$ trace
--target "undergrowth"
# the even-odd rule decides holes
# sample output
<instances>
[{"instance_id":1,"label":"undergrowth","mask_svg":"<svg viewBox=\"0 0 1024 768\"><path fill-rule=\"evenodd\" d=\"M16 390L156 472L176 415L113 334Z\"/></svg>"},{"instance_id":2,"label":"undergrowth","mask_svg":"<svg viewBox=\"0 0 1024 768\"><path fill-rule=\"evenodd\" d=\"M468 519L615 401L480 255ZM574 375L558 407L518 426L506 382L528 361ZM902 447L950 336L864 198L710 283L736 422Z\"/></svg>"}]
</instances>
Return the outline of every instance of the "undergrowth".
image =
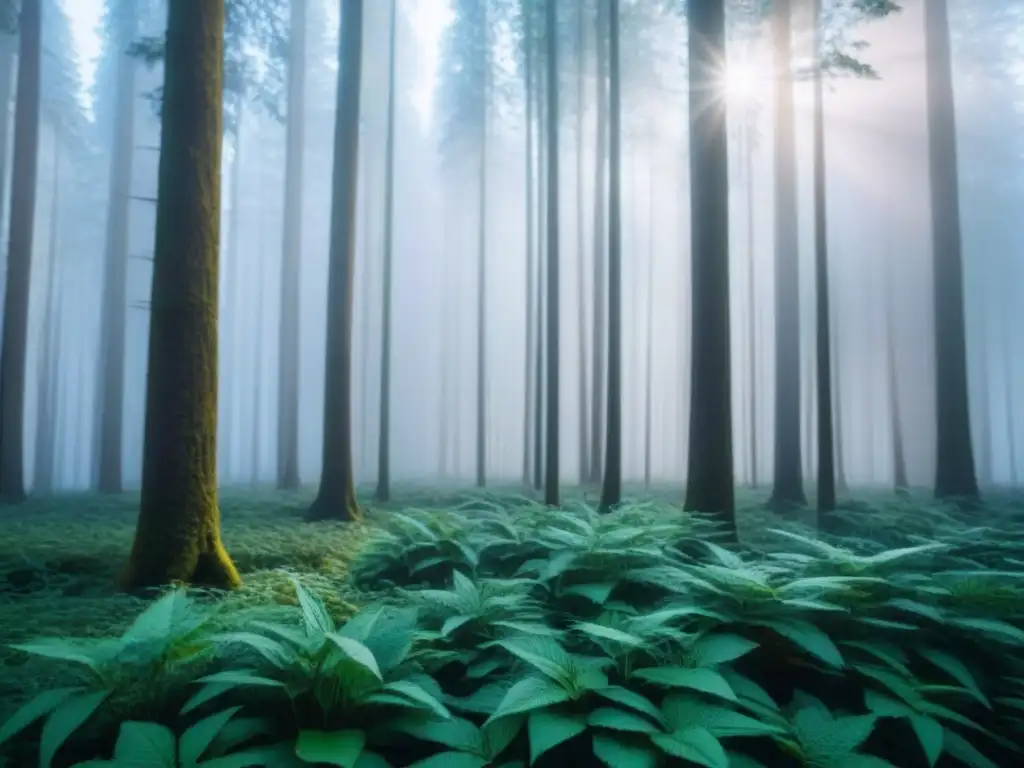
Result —
<instances>
[{"instance_id":1,"label":"undergrowth","mask_svg":"<svg viewBox=\"0 0 1024 768\"><path fill-rule=\"evenodd\" d=\"M742 546L725 546L711 521L660 501L632 504L600 517L577 496L555 511L505 493L422 499L422 508L379 510L365 528L307 526L283 514L279 498L273 515L252 511L242 532L225 502L225 539L246 576L247 587L227 597L172 590L146 606L132 598L64 596L78 607L18 635L4 658L7 669L32 665L40 682L0 729L11 765L181 767L335 765L347 768L559 765L856 768L1019 765L1024 714L1024 521L1007 510L965 512L880 497L849 504L831 522L843 537L816 538L801 523L743 509ZM29 598L9 591L1 607L12 622ZM115 561L127 543L106 536L97 545ZM106 617L85 622L87 605L110 604ZM3 573L9 573L9 539L0 552ZM83 516L81 536L97 536Z\"/></svg>"}]
</instances>

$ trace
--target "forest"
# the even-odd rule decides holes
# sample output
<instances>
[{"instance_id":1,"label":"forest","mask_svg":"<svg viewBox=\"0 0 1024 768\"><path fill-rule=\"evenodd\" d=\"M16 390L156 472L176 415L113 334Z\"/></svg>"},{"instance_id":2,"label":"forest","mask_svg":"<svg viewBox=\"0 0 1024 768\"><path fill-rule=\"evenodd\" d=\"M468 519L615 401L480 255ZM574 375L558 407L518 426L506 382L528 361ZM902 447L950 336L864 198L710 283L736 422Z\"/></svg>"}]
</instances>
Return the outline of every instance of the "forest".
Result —
<instances>
[{"instance_id":1,"label":"forest","mask_svg":"<svg viewBox=\"0 0 1024 768\"><path fill-rule=\"evenodd\" d=\"M1017 289L1024 274L1024 3L938 0L0 0L0 730L0 768L290 768L550 768L1006 768L1024 763L1024 506Z\"/></svg>"}]
</instances>

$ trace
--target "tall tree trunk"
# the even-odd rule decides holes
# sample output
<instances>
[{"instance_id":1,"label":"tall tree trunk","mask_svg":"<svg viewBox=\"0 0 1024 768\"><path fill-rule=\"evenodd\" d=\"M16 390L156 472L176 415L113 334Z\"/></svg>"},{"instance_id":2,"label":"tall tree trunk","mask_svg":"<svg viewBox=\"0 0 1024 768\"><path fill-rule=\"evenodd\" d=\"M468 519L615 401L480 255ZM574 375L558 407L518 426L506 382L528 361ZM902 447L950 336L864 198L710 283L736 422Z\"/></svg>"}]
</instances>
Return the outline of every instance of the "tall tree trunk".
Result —
<instances>
[{"instance_id":1,"label":"tall tree trunk","mask_svg":"<svg viewBox=\"0 0 1024 768\"><path fill-rule=\"evenodd\" d=\"M220 362L221 381L219 392L227 400L220 409L223 422L219 424L219 482L232 481L241 471L241 465L236 453L236 424L242 424L241 403L241 381L239 370L242 325L238 317L242 296L242 280L238 279L241 269L240 251L242 200L243 138L245 134L246 111L243 99L239 104L233 139L234 145L231 166L231 184L226 251L224 258L225 280L224 292L225 300L220 332L227 339Z\"/></svg>"},{"instance_id":2,"label":"tall tree trunk","mask_svg":"<svg viewBox=\"0 0 1024 768\"><path fill-rule=\"evenodd\" d=\"M534 272L534 161L533 138L534 107L533 36L532 9L527 0L523 0L521 11L524 17L525 31L524 49L525 67L525 86L524 90L526 142L525 153L525 217L526 247L525 346L524 422L523 427L524 439L522 481L525 488L531 487L532 427L534 392L534 330L537 318L533 303L535 277Z\"/></svg>"},{"instance_id":3,"label":"tall tree trunk","mask_svg":"<svg viewBox=\"0 0 1024 768\"><path fill-rule=\"evenodd\" d=\"M328 286L323 454L320 487L310 511L310 518L358 519L361 515L355 496L352 455L351 381L352 281L355 258L355 219L357 203L362 52L363 0L347 0L341 5L339 68L335 137Z\"/></svg>"},{"instance_id":4,"label":"tall tree trunk","mask_svg":"<svg viewBox=\"0 0 1024 768\"><path fill-rule=\"evenodd\" d=\"M55 426L55 394L57 386L57 365L55 335L59 332L56 324L57 304L57 277L61 171L61 138L59 128L55 127L53 136L54 166L53 189L50 208L49 235L49 263L46 278L46 293L40 362L32 491L48 493L54 489L54 472L56 431Z\"/></svg>"},{"instance_id":5,"label":"tall tree trunk","mask_svg":"<svg viewBox=\"0 0 1024 768\"><path fill-rule=\"evenodd\" d=\"M774 156L776 165L775 188L775 452L772 503L784 506L806 504L802 479L801 442L801 401L799 257L797 235L796 171L793 90L791 71L791 0L774 0L772 17L776 76Z\"/></svg>"},{"instance_id":6,"label":"tall tree trunk","mask_svg":"<svg viewBox=\"0 0 1024 768\"><path fill-rule=\"evenodd\" d=\"M577 289L578 360L579 374L578 402L579 430L580 483L585 482L591 475L590 441L588 420L590 412L588 402L588 377L586 343L587 321L584 272L585 256L585 222L583 201L584 189L584 138L586 15L588 4L582 0L577 0L577 62L576 169Z\"/></svg>"},{"instance_id":7,"label":"tall tree trunk","mask_svg":"<svg viewBox=\"0 0 1024 768\"><path fill-rule=\"evenodd\" d=\"M815 51L818 63L814 86L813 142L814 148L815 281L816 343L817 456L817 511L820 516L836 509L836 495L832 404L831 319L829 287L825 124L824 119L822 53L824 42L821 0L813 0L813 22L815 30Z\"/></svg>"},{"instance_id":8,"label":"tall tree trunk","mask_svg":"<svg viewBox=\"0 0 1024 768\"><path fill-rule=\"evenodd\" d=\"M98 388L99 404L97 411L97 486L101 493L122 493L124 372L125 362L125 322L131 188L134 138L136 64L134 58L128 54L127 45L136 36L137 24L136 5L131 2L122 2L117 5L122 36L117 59L117 82L115 122L112 147L103 286Z\"/></svg>"},{"instance_id":9,"label":"tall tree trunk","mask_svg":"<svg viewBox=\"0 0 1024 768\"><path fill-rule=\"evenodd\" d=\"M449 265L451 250L449 199L450 193L442 178L442 242L441 265L441 325L439 358L440 364L438 473L443 481L449 478L449 438L451 430L449 411L451 366L448 356L452 336L450 318L451 309L454 303L451 299L450 291Z\"/></svg>"},{"instance_id":10,"label":"tall tree trunk","mask_svg":"<svg viewBox=\"0 0 1024 768\"><path fill-rule=\"evenodd\" d=\"M388 99L385 160L385 209L381 323L382 331L380 371L380 391L378 477L376 497L379 502L387 502L390 498L390 418L392 307L393 220L394 210L394 160L395 126L397 14L396 0L391 0L390 10Z\"/></svg>"},{"instance_id":11,"label":"tall tree trunk","mask_svg":"<svg viewBox=\"0 0 1024 768\"><path fill-rule=\"evenodd\" d=\"M0 32L0 237L4 237L8 211L6 197L6 182L8 174L8 155L10 107L12 96L14 92L14 77L16 66L16 51L18 44L17 37Z\"/></svg>"},{"instance_id":12,"label":"tall tree trunk","mask_svg":"<svg viewBox=\"0 0 1024 768\"><path fill-rule=\"evenodd\" d=\"M755 215L753 126L748 123L743 127L747 140L745 148L747 196L747 308L748 376L750 388L749 395L749 426L751 487L758 488L760 480L758 468L758 409L757 350L755 278Z\"/></svg>"},{"instance_id":13,"label":"tall tree trunk","mask_svg":"<svg viewBox=\"0 0 1024 768\"><path fill-rule=\"evenodd\" d=\"M8 253L0 360L0 499L20 503L25 497L24 458L24 408L30 285L38 163L42 18L41 0L22 0L19 22L20 36L14 131L13 171Z\"/></svg>"},{"instance_id":14,"label":"tall tree trunk","mask_svg":"<svg viewBox=\"0 0 1024 768\"><path fill-rule=\"evenodd\" d=\"M606 282L608 274L607 253L609 232L605 217L605 207L608 201L609 187L606 175L608 160L608 50L609 0L597 0L595 39L597 76L596 113L597 125L595 146L594 225L594 290L592 351L593 355L591 405L591 471L589 482L601 483L604 433L605 391L607 327L606 316L607 305Z\"/></svg>"},{"instance_id":15,"label":"tall tree trunk","mask_svg":"<svg viewBox=\"0 0 1024 768\"><path fill-rule=\"evenodd\" d=\"M1003 394L1006 410L1007 436L1009 471L1009 479L1011 487L1015 489L1018 485L1017 452L1017 430L1016 426L1013 367L1014 368L1013 344L1015 339L1009 309L1011 305L1004 305L1001 309L1002 331L1004 350L1004 373L1002 377L1004 388ZM1007 281L1013 292L1010 301L1016 301L1016 288L1011 281Z\"/></svg>"},{"instance_id":16,"label":"tall tree trunk","mask_svg":"<svg viewBox=\"0 0 1024 768\"><path fill-rule=\"evenodd\" d=\"M547 308L546 353L548 363L546 375L546 429L544 503L549 506L557 506L559 502L560 452L559 395L560 363L559 341L560 325L559 293L560 287L559 260L559 152L559 90L557 48L557 0L549 0L546 4L546 18L547 110L545 118L547 150L546 182L548 190L546 232L547 239L546 304Z\"/></svg>"},{"instance_id":17,"label":"tall tree trunk","mask_svg":"<svg viewBox=\"0 0 1024 768\"><path fill-rule=\"evenodd\" d=\"M897 493L908 491L908 483L898 382L896 346L896 334L893 289L893 278L891 270L885 277L887 369L887 378L893 450L893 468L894 488Z\"/></svg>"},{"instance_id":18,"label":"tall tree trunk","mask_svg":"<svg viewBox=\"0 0 1024 768\"><path fill-rule=\"evenodd\" d=\"M976 429L979 448L977 461L980 486L989 488L993 483L993 470L990 385L991 381L989 366L987 308L982 306L979 311L978 324L977 359L978 363L977 378L979 422Z\"/></svg>"},{"instance_id":19,"label":"tall tree trunk","mask_svg":"<svg viewBox=\"0 0 1024 768\"><path fill-rule=\"evenodd\" d=\"M286 133L285 190L281 271L277 417L277 487L283 489L297 489L300 484L298 460L299 446L299 394L301 302L302 227L305 127L307 0L293 0L290 4L290 48L288 70L288 108Z\"/></svg>"},{"instance_id":20,"label":"tall tree trunk","mask_svg":"<svg viewBox=\"0 0 1024 768\"><path fill-rule=\"evenodd\" d=\"M621 502L622 468L621 448L622 444L621 412L622 406L622 380L621 251L622 247L621 158L621 102L619 44L619 0L606 0L609 36L609 146L608 161L609 169L607 278L608 282L607 311L608 324L607 385L607 409L602 491L600 505L602 511L608 512ZM604 34L603 26L599 34Z\"/></svg>"},{"instance_id":21,"label":"tall tree trunk","mask_svg":"<svg viewBox=\"0 0 1024 768\"><path fill-rule=\"evenodd\" d=\"M924 5L928 130L934 294L933 298L936 380L936 410L937 444L935 496L977 498L979 494L973 451L969 407L961 234L959 202L955 115L947 4L945 0L928 0Z\"/></svg>"},{"instance_id":22,"label":"tall tree trunk","mask_svg":"<svg viewBox=\"0 0 1024 768\"><path fill-rule=\"evenodd\" d=\"M836 481L837 493L847 493L849 489L845 472L844 449L842 426L843 425L841 385L842 377L838 361L842 360L838 344L839 336L833 317L833 333L832 342L833 358L837 363L833 382L834 386L833 399L834 405L833 412L834 434Z\"/></svg>"},{"instance_id":23,"label":"tall tree trunk","mask_svg":"<svg viewBox=\"0 0 1024 768\"><path fill-rule=\"evenodd\" d=\"M359 369L361 376L359 421L359 452L360 462L367 462L370 455L370 395L372 391L371 378L371 303L370 298L373 294L373 266L375 255L373 235L373 208L372 203L376 190L370 168L368 148L365 144L361 149L364 169L361 180L356 182L363 197L359 204L362 210L362 218L359 225L363 228L362 250L363 260L361 273L360 352L361 359Z\"/></svg>"},{"instance_id":24,"label":"tall tree trunk","mask_svg":"<svg viewBox=\"0 0 1024 768\"><path fill-rule=\"evenodd\" d=\"M169 0L151 311L141 505L138 525L125 578L126 587L139 588L178 582L230 588L241 580L221 542L216 473L217 418L218 276L224 17L224 0Z\"/></svg>"},{"instance_id":25,"label":"tall tree trunk","mask_svg":"<svg viewBox=\"0 0 1024 768\"><path fill-rule=\"evenodd\" d=\"M652 427L654 320L654 265L655 255L654 236L655 232L654 221L654 195L655 191L653 163L649 161L648 170L648 253L646 337L644 417L644 483L646 489L650 490L652 473Z\"/></svg>"},{"instance_id":26,"label":"tall tree trunk","mask_svg":"<svg viewBox=\"0 0 1024 768\"><path fill-rule=\"evenodd\" d=\"M734 491L733 485L729 305L729 216L727 134L725 112L715 84L726 61L724 0L712 0L689 6L689 79L690 173L692 288L692 349L689 463L685 509L717 514L735 538Z\"/></svg>"},{"instance_id":27,"label":"tall tree trunk","mask_svg":"<svg viewBox=\"0 0 1024 768\"><path fill-rule=\"evenodd\" d=\"M547 162L546 144L541 140L541 128L545 120L545 98L547 85L543 70L539 69L537 73L537 116L538 169L536 178L537 190L537 208L536 275L534 304L536 311L534 386L534 489L540 491L543 487L544 450L545 444L544 436L545 370L546 366L545 347L542 341L546 320L546 309L543 299L545 284L545 276L543 268L546 250L541 233L546 232L546 203L548 191L542 174Z\"/></svg>"},{"instance_id":28,"label":"tall tree trunk","mask_svg":"<svg viewBox=\"0 0 1024 768\"><path fill-rule=\"evenodd\" d=\"M252 325L256 332L252 379L252 408L249 420L249 427L251 431L250 450L250 485L255 487L259 484L262 453L262 417L263 413L262 402L263 393L265 324L264 320L266 256L264 246L263 226L260 226L260 243L257 256L256 269L255 304ZM265 220L262 213L265 208L262 193L260 201L261 223ZM261 185L261 191L266 188Z\"/></svg>"},{"instance_id":29,"label":"tall tree trunk","mask_svg":"<svg viewBox=\"0 0 1024 768\"><path fill-rule=\"evenodd\" d=\"M486 485L487 441L486 385L487 359L486 291L487 287L487 177L488 125L489 111L487 103L489 96L490 39L488 24L488 0L483 0L483 10L484 16L482 48L484 71L483 93L481 94L479 190L478 227L477 335L476 428L476 487L482 488Z\"/></svg>"}]
</instances>

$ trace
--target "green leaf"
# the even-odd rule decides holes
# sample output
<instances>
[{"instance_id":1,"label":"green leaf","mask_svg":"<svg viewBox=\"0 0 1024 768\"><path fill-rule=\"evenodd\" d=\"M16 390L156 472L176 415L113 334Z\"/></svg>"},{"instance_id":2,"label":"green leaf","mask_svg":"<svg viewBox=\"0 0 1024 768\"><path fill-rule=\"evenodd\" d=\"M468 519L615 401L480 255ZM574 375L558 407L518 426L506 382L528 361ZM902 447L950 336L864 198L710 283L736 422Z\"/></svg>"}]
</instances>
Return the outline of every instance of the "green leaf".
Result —
<instances>
[{"instance_id":1,"label":"green leaf","mask_svg":"<svg viewBox=\"0 0 1024 768\"><path fill-rule=\"evenodd\" d=\"M343 768L354 768L363 751L366 737L362 730L344 730L331 732L315 730L300 730L295 746L295 754L306 763L322 763Z\"/></svg>"},{"instance_id":2,"label":"green leaf","mask_svg":"<svg viewBox=\"0 0 1024 768\"><path fill-rule=\"evenodd\" d=\"M325 606L316 596L311 593L294 577L289 577L295 589L304 621L308 630L315 633L332 633L335 629L335 624Z\"/></svg>"},{"instance_id":3,"label":"green leaf","mask_svg":"<svg viewBox=\"0 0 1024 768\"><path fill-rule=\"evenodd\" d=\"M643 695L619 686L609 686L595 690L595 693L604 698L633 710L647 715L655 720L658 724L664 725L663 717L659 708Z\"/></svg>"},{"instance_id":4,"label":"green leaf","mask_svg":"<svg viewBox=\"0 0 1024 768\"><path fill-rule=\"evenodd\" d=\"M535 763L539 757L551 749L573 738L586 730L587 725L586 718L580 715L567 714L551 710L536 710L531 712L527 721L527 728L529 739L531 764Z\"/></svg>"},{"instance_id":5,"label":"green leaf","mask_svg":"<svg viewBox=\"0 0 1024 768\"><path fill-rule=\"evenodd\" d=\"M410 764L408 768L486 768L490 762L479 756L467 753L450 751L436 754L425 759Z\"/></svg>"},{"instance_id":6,"label":"green leaf","mask_svg":"<svg viewBox=\"0 0 1024 768\"><path fill-rule=\"evenodd\" d=\"M971 672L961 661L950 654L939 650L927 649L918 649L919 653L930 662L956 680L988 709L992 708L991 704L983 693Z\"/></svg>"},{"instance_id":7,"label":"green leaf","mask_svg":"<svg viewBox=\"0 0 1024 768\"><path fill-rule=\"evenodd\" d=\"M356 763L355 768L392 768L391 764L384 758L380 755L374 752L364 751Z\"/></svg>"},{"instance_id":8,"label":"green leaf","mask_svg":"<svg viewBox=\"0 0 1024 768\"><path fill-rule=\"evenodd\" d=\"M57 752L77 728L87 721L109 696L109 691L100 691L73 696L65 699L50 715L43 727L40 739L40 768L49 768Z\"/></svg>"},{"instance_id":9,"label":"green leaf","mask_svg":"<svg viewBox=\"0 0 1024 768\"><path fill-rule=\"evenodd\" d=\"M297 656L295 651L271 638L252 632L230 632L214 636L213 641L219 643L244 645L256 651L263 658L278 669L286 669L297 661Z\"/></svg>"},{"instance_id":10,"label":"green leaf","mask_svg":"<svg viewBox=\"0 0 1024 768\"><path fill-rule=\"evenodd\" d=\"M725 633L704 634L688 652L697 667L713 667L733 661L745 655L758 647L758 643L738 635Z\"/></svg>"},{"instance_id":11,"label":"green leaf","mask_svg":"<svg viewBox=\"0 0 1024 768\"><path fill-rule=\"evenodd\" d=\"M997 768L999 767L959 734L947 728L944 732L944 746L946 752L970 768Z\"/></svg>"},{"instance_id":12,"label":"green leaf","mask_svg":"<svg viewBox=\"0 0 1024 768\"><path fill-rule=\"evenodd\" d=\"M993 640L1014 645L1024 645L1024 631L1006 622L990 619L966 617L953 619L949 621L965 629L974 630Z\"/></svg>"},{"instance_id":13,"label":"green leaf","mask_svg":"<svg viewBox=\"0 0 1024 768\"><path fill-rule=\"evenodd\" d=\"M229 686L229 688L247 686L284 688L285 684L277 680L257 675L247 670L224 670L198 679L196 682Z\"/></svg>"},{"instance_id":14,"label":"green leaf","mask_svg":"<svg viewBox=\"0 0 1024 768\"><path fill-rule=\"evenodd\" d=\"M441 628L441 635L447 637L466 624L474 620L474 616L469 616L462 615L458 616L454 616L446 619Z\"/></svg>"},{"instance_id":15,"label":"green leaf","mask_svg":"<svg viewBox=\"0 0 1024 768\"><path fill-rule=\"evenodd\" d=\"M637 648L642 646L644 642L641 638L614 628L588 622L577 622L574 626L575 629L593 639L609 641L633 648Z\"/></svg>"},{"instance_id":16,"label":"green leaf","mask_svg":"<svg viewBox=\"0 0 1024 768\"><path fill-rule=\"evenodd\" d=\"M763 722L731 709L710 703L689 694L670 694L665 700L662 707L665 719L670 729L677 730L693 726L698 726L706 729L718 738L731 737L777 736L783 731L780 727Z\"/></svg>"},{"instance_id":17,"label":"green leaf","mask_svg":"<svg viewBox=\"0 0 1024 768\"><path fill-rule=\"evenodd\" d=\"M82 664L98 675L102 664L115 656L120 644L119 641L112 641L108 639L94 640L85 640L58 638L41 638L25 643L13 644L8 647L23 652L56 660Z\"/></svg>"},{"instance_id":18,"label":"green leaf","mask_svg":"<svg viewBox=\"0 0 1024 768\"><path fill-rule=\"evenodd\" d=\"M564 684L568 683L573 664L571 655L554 639L546 637L518 637L499 640L495 643L533 667L547 677Z\"/></svg>"},{"instance_id":19,"label":"green leaf","mask_svg":"<svg viewBox=\"0 0 1024 768\"><path fill-rule=\"evenodd\" d=\"M592 727L600 727L615 730L642 733L655 733L661 730L649 720L634 713L611 707L603 707L591 711L587 718L587 724Z\"/></svg>"},{"instance_id":20,"label":"green leaf","mask_svg":"<svg viewBox=\"0 0 1024 768\"><path fill-rule=\"evenodd\" d=\"M78 693L83 690L78 687L67 687L44 691L17 709L0 727L0 744L7 742L10 738L17 734L57 708L72 695Z\"/></svg>"},{"instance_id":21,"label":"green leaf","mask_svg":"<svg viewBox=\"0 0 1024 768\"><path fill-rule=\"evenodd\" d=\"M495 721L490 722L481 728L480 733L484 742L483 754L493 762L513 742L520 732L525 722L525 717L521 715L501 718Z\"/></svg>"},{"instance_id":22,"label":"green leaf","mask_svg":"<svg viewBox=\"0 0 1024 768\"><path fill-rule=\"evenodd\" d=\"M687 688L734 701L738 698L725 679L718 672L708 669L695 669L683 667L656 667L637 670L632 675L648 682L668 687Z\"/></svg>"},{"instance_id":23,"label":"green leaf","mask_svg":"<svg viewBox=\"0 0 1024 768\"><path fill-rule=\"evenodd\" d=\"M294 742L288 741L271 745L250 748L221 757L214 758L203 763L201 768L306 768L307 764L294 754Z\"/></svg>"},{"instance_id":24,"label":"green leaf","mask_svg":"<svg viewBox=\"0 0 1024 768\"><path fill-rule=\"evenodd\" d=\"M129 721L121 724L114 752L114 761L119 768L176 768L176 738L174 732L159 723Z\"/></svg>"},{"instance_id":25,"label":"green leaf","mask_svg":"<svg viewBox=\"0 0 1024 768\"><path fill-rule=\"evenodd\" d=\"M729 760L724 749L718 739L706 729L699 727L688 727L669 734L656 734L651 737L652 741L667 754L710 768L729 768Z\"/></svg>"},{"instance_id":26,"label":"green leaf","mask_svg":"<svg viewBox=\"0 0 1024 768\"><path fill-rule=\"evenodd\" d=\"M593 738L593 750L594 756L609 768L655 768L658 764L658 753L646 745L637 744L623 739L615 735L604 733L596 733Z\"/></svg>"},{"instance_id":27,"label":"green leaf","mask_svg":"<svg viewBox=\"0 0 1024 768\"><path fill-rule=\"evenodd\" d=\"M408 719L400 721L394 726L396 730L422 740L442 745L454 750L477 753L483 751L483 737L479 728L470 721L454 717L446 720L424 719Z\"/></svg>"},{"instance_id":28,"label":"green leaf","mask_svg":"<svg viewBox=\"0 0 1024 768\"><path fill-rule=\"evenodd\" d=\"M815 657L836 668L842 668L845 664L842 654L827 634L808 622L795 620L760 622Z\"/></svg>"},{"instance_id":29,"label":"green leaf","mask_svg":"<svg viewBox=\"0 0 1024 768\"><path fill-rule=\"evenodd\" d=\"M235 706L205 718L192 725L182 734L178 748L180 761L188 768L198 764L204 753L210 746L216 737L230 720L242 707Z\"/></svg>"},{"instance_id":30,"label":"green leaf","mask_svg":"<svg viewBox=\"0 0 1024 768\"><path fill-rule=\"evenodd\" d=\"M348 658L373 675L378 680L382 680L382 675L372 652L362 643L357 640L330 632L325 634L326 638L333 644Z\"/></svg>"},{"instance_id":31,"label":"green leaf","mask_svg":"<svg viewBox=\"0 0 1024 768\"><path fill-rule=\"evenodd\" d=\"M601 605L606 602L617 585L617 582L602 582L600 583L589 583L577 584L565 587L561 589L561 595L574 595L582 597L596 604Z\"/></svg>"},{"instance_id":32,"label":"green leaf","mask_svg":"<svg viewBox=\"0 0 1024 768\"><path fill-rule=\"evenodd\" d=\"M567 701L570 697L568 692L547 678L530 677L517 682L506 694L496 710L487 721L487 723L502 717L541 709Z\"/></svg>"},{"instance_id":33,"label":"green leaf","mask_svg":"<svg viewBox=\"0 0 1024 768\"><path fill-rule=\"evenodd\" d=\"M930 766L934 768L943 751L944 737L944 728L938 721L925 715L910 713L908 719L921 745Z\"/></svg>"},{"instance_id":34,"label":"green leaf","mask_svg":"<svg viewBox=\"0 0 1024 768\"><path fill-rule=\"evenodd\" d=\"M381 690L395 693L405 697L416 703L424 705L439 717L448 718L451 714L445 706L433 696L417 684L409 681L399 680L385 685Z\"/></svg>"}]
</instances>

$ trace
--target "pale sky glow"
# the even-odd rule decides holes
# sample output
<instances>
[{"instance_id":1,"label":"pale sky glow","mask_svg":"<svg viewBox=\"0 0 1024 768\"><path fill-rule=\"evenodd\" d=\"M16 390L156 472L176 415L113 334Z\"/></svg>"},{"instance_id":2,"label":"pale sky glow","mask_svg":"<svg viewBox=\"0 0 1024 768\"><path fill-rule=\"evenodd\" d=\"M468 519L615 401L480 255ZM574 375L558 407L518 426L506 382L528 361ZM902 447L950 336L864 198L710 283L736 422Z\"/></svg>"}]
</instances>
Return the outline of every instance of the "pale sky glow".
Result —
<instances>
[{"instance_id":1,"label":"pale sky glow","mask_svg":"<svg viewBox=\"0 0 1024 768\"><path fill-rule=\"evenodd\" d=\"M71 22L71 31L79 65L83 89L81 96L91 117L92 109L91 89L94 82L98 60L101 50L101 42L99 28L103 12L103 0L62 0L62 5Z\"/></svg>"}]
</instances>

